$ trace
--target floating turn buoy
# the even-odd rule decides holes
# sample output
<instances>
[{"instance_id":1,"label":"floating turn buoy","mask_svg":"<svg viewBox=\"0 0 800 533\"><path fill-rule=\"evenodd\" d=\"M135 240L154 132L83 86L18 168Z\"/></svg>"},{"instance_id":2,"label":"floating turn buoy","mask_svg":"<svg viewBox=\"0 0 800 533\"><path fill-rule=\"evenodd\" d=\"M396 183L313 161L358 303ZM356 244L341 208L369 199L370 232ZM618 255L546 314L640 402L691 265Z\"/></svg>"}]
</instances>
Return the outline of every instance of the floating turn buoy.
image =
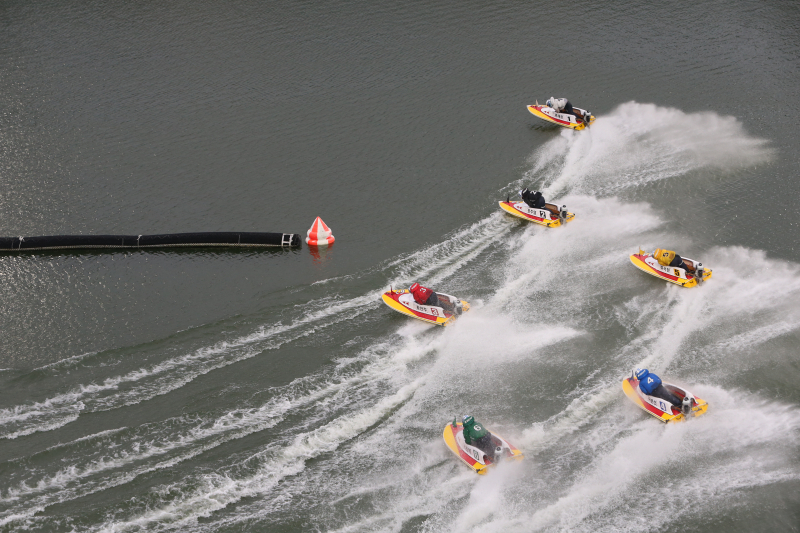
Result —
<instances>
[{"instance_id":1,"label":"floating turn buoy","mask_svg":"<svg viewBox=\"0 0 800 533\"><path fill-rule=\"evenodd\" d=\"M327 246L333 244L335 240L329 227L324 223L320 217L317 217L307 233L306 243L310 246Z\"/></svg>"}]
</instances>

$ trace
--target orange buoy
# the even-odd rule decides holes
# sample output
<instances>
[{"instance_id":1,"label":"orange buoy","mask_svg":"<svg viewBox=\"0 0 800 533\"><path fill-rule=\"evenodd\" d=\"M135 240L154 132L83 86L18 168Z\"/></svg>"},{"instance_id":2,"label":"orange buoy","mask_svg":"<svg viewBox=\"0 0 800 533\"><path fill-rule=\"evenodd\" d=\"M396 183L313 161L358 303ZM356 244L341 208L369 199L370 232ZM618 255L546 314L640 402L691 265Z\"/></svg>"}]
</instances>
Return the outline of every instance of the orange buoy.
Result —
<instances>
[{"instance_id":1,"label":"orange buoy","mask_svg":"<svg viewBox=\"0 0 800 533\"><path fill-rule=\"evenodd\" d=\"M322 220L319 216L318 216L307 233L306 243L310 246L327 246L333 244L335 240L330 229Z\"/></svg>"}]
</instances>

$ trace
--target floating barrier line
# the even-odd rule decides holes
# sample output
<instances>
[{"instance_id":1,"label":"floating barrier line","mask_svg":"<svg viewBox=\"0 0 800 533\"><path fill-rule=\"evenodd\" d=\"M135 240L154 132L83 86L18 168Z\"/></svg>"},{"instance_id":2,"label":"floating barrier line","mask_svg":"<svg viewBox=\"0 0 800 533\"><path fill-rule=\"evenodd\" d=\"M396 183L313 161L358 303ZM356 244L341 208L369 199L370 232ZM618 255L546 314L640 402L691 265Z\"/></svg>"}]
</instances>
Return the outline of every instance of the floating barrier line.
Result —
<instances>
[{"instance_id":1,"label":"floating barrier line","mask_svg":"<svg viewBox=\"0 0 800 533\"><path fill-rule=\"evenodd\" d=\"M23 237L0 237L0 252L12 252L69 249L122 249L208 247L299 247L301 243L300 235L287 233L239 232L205 232L201 233L185 233L150 235L70 235Z\"/></svg>"}]
</instances>

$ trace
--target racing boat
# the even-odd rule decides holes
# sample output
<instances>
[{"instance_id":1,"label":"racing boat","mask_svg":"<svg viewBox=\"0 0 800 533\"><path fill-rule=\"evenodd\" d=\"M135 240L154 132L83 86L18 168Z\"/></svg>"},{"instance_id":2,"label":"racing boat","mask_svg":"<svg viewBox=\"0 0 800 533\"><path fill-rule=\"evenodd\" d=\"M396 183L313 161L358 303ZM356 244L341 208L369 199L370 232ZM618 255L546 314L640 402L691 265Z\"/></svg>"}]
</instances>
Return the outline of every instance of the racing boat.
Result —
<instances>
[{"instance_id":1,"label":"racing boat","mask_svg":"<svg viewBox=\"0 0 800 533\"><path fill-rule=\"evenodd\" d=\"M493 453L488 453L474 446L467 445L463 436L463 425L454 420L453 423L447 424L444 429L443 436L445 443L451 451L478 474L486 474L489 468L501 461L521 461L524 457L523 453L494 432L490 432L494 448Z\"/></svg>"},{"instance_id":2,"label":"racing boat","mask_svg":"<svg viewBox=\"0 0 800 533\"><path fill-rule=\"evenodd\" d=\"M663 386L682 400L682 407L676 407L660 398L644 394L639 387L639 382L633 373L629 377L624 379L622 383L623 390L629 399L649 414L665 423L682 421L690 417L696 417L706 413L708 406L707 402L685 390L675 385L662 381Z\"/></svg>"},{"instance_id":3,"label":"racing boat","mask_svg":"<svg viewBox=\"0 0 800 533\"><path fill-rule=\"evenodd\" d=\"M653 255L653 253L645 252L640 249L638 253L630 255L630 260L637 268L657 277L672 283L688 288L694 287L708 279L712 276L712 270L703 267L701 262L684 257L681 257L686 265L695 271L691 272L681 268L661 265Z\"/></svg>"},{"instance_id":4,"label":"racing boat","mask_svg":"<svg viewBox=\"0 0 800 533\"><path fill-rule=\"evenodd\" d=\"M470 309L469 303L452 296L441 293L436 293L439 299L448 301L452 306L452 310L447 310L443 307L422 305L418 304L409 290L397 290L391 289L382 295L383 302L391 308L401 313L432 324L446 326L453 323L458 316Z\"/></svg>"},{"instance_id":5,"label":"racing boat","mask_svg":"<svg viewBox=\"0 0 800 533\"><path fill-rule=\"evenodd\" d=\"M499 202L501 209L516 217L524 219L534 223L549 227L557 227L570 221L575 218L575 214L567 211L566 205L562 205L561 208L554 204L546 203L544 209L532 208L523 201L511 201L508 197L507 200Z\"/></svg>"},{"instance_id":6,"label":"racing boat","mask_svg":"<svg viewBox=\"0 0 800 533\"><path fill-rule=\"evenodd\" d=\"M546 105L538 105L538 99L535 105L528 105L527 108L533 115L543 120L568 128L576 130L581 130L585 129L587 125L586 121L578 119L575 115L564 113L558 113L552 108ZM580 112L584 117L588 117L588 125L592 124L595 120L595 116L585 110L573 106L573 110Z\"/></svg>"}]
</instances>

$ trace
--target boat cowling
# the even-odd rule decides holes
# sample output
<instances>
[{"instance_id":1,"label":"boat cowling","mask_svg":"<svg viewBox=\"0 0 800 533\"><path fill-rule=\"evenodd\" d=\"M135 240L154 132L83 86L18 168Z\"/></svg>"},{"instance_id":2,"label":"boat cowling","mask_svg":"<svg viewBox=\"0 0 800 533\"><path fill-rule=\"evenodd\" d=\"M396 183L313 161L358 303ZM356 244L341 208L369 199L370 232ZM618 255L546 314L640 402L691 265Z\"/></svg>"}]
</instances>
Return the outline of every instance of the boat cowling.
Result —
<instances>
[{"instance_id":1,"label":"boat cowling","mask_svg":"<svg viewBox=\"0 0 800 533\"><path fill-rule=\"evenodd\" d=\"M683 397L681 409L684 416L686 416L690 415L692 406L692 400L691 396L687 394L684 398Z\"/></svg>"},{"instance_id":2,"label":"boat cowling","mask_svg":"<svg viewBox=\"0 0 800 533\"><path fill-rule=\"evenodd\" d=\"M704 280L704 269L702 263L698 262L696 266L696 277L700 283Z\"/></svg>"}]
</instances>

